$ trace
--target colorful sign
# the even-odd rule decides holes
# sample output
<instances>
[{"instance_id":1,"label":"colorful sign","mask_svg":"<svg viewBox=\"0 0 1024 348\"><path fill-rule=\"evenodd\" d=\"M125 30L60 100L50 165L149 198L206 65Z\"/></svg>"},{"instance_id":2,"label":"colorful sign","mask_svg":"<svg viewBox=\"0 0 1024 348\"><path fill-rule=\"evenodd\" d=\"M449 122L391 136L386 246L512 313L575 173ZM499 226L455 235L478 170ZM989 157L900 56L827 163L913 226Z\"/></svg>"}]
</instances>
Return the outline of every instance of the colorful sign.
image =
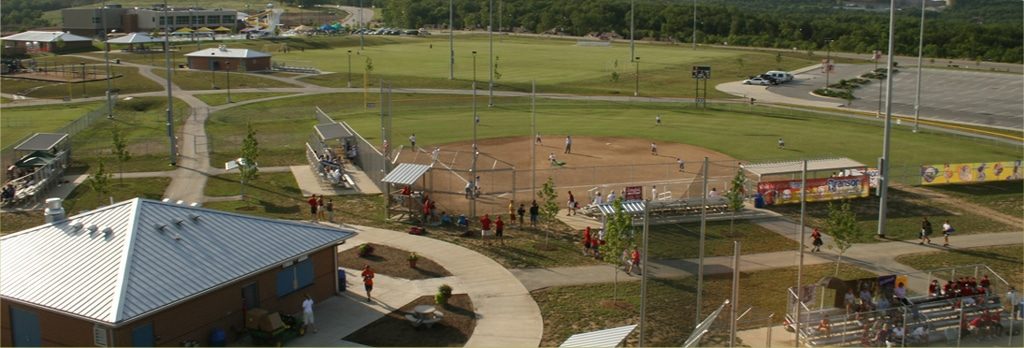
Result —
<instances>
[{"instance_id":1,"label":"colorful sign","mask_svg":"<svg viewBox=\"0 0 1024 348\"><path fill-rule=\"evenodd\" d=\"M867 175L854 176L807 179L808 190L806 196L806 201L811 202L863 197L869 197L869 180ZM801 184L800 180L760 182L757 186L758 193L762 196L766 205L800 203Z\"/></svg>"},{"instance_id":2,"label":"colorful sign","mask_svg":"<svg viewBox=\"0 0 1024 348\"><path fill-rule=\"evenodd\" d=\"M1024 176L1022 172L1022 161L967 163L951 163L921 166L921 185L932 185L966 183L974 183L1013 180L1021 180Z\"/></svg>"},{"instance_id":3,"label":"colorful sign","mask_svg":"<svg viewBox=\"0 0 1024 348\"><path fill-rule=\"evenodd\" d=\"M635 200L643 200L642 191L642 186L626 186L625 189L625 195L624 199L628 201Z\"/></svg>"}]
</instances>

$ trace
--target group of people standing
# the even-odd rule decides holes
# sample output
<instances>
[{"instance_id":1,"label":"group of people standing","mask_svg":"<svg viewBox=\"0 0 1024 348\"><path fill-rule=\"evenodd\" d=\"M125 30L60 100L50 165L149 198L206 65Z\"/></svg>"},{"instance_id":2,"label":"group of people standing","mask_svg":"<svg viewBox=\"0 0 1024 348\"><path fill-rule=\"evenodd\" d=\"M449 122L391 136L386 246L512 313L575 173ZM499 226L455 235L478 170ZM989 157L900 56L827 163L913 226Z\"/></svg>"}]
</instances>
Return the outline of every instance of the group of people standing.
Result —
<instances>
[{"instance_id":1,"label":"group of people standing","mask_svg":"<svg viewBox=\"0 0 1024 348\"><path fill-rule=\"evenodd\" d=\"M310 208L311 222L317 223L321 221L334 222L333 219L334 208L333 199L328 198L326 202L323 195L314 194L306 201Z\"/></svg>"},{"instance_id":2,"label":"group of people standing","mask_svg":"<svg viewBox=\"0 0 1024 348\"><path fill-rule=\"evenodd\" d=\"M932 243L930 237L933 231L933 228L931 223L926 216L924 217L921 224L921 229L919 235L920 240L919 245L922 245L926 243L930 244ZM942 225L942 230L944 238L944 242L943 246L948 248L949 244L949 239L950 235L956 231L947 219Z\"/></svg>"}]
</instances>

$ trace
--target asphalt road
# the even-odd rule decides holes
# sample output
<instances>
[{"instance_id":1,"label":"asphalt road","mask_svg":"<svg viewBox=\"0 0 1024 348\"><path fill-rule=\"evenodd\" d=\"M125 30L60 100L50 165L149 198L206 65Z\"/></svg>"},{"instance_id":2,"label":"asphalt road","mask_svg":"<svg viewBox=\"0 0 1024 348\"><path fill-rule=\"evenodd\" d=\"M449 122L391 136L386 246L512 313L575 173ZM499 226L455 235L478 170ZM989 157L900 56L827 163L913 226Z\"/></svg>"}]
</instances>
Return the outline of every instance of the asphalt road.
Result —
<instances>
[{"instance_id":1,"label":"asphalt road","mask_svg":"<svg viewBox=\"0 0 1024 348\"><path fill-rule=\"evenodd\" d=\"M1018 74L951 70L924 68L923 77L920 114L922 118L1019 130L1024 129L1024 103L1020 100L1024 92L1024 79ZM916 68L899 68L893 79L893 114L914 115L917 77ZM770 92L789 97L808 100L823 101L830 99L810 95L810 91L825 86L825 76L819 68L796 75L794 82L768 88ZM853 91L856 99L850 104L849 108L873 112L879 109L879 84L876 80ZM830 76L830 84L843 79L850 79L873 69L874 65L837 64Z\"/></svg>"}]
</instances>

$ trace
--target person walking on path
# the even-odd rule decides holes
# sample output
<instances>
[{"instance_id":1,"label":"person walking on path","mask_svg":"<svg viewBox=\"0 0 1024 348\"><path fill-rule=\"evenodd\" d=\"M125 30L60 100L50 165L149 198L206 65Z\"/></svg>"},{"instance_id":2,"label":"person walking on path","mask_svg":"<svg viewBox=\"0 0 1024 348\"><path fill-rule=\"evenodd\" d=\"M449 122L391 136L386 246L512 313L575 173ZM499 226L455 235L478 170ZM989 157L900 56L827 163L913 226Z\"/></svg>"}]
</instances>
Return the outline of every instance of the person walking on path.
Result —
<instances>
[{"instance_id":1,"label":"person walking on path","mask_svg":"<svg viewBox=\"0 0 1024 348\"><path fill-rule=\"evenodd\" d=\"M928 219L924 217L921 224L921 229L920 236L921 242L919 242L919 245L923 245L925 243L931 244L932 243L929 237L933 230L932 225Z\"/></svg>"},{"instance_id":2,"label":"person walking on path","mask_svg":"<svg viewBox=\"0 0 1024 348\"><path fill-rule=\"evenodd\" d=\"M949 245L949 236L955 232L955 230L949 222L948 220L945 220L942 226L942 230L944 235L944 247L948 247Z\"/></svg>"},{"instance_id":3,"label":"person walking on path","mask_svg":"<svg viewBox=\"0 0 1024 348\"><path fill-rule=\"evenodd\" d=\"M313 309L314 301L309 294L305 294L307 295L302 303L303 313L303 319L304 331L308 332L311 327L314 333L318 331L315 325L315 321Z\"/></svg>"},{"instance_id":4,"label":"person walking on path","mask_svg":"<svg viewBox=\"0 0 1024 348\"><path fill-rule=\"evenodd\" d=\"M317 219L320 221L325 221L326 219L326 211L325 206L324 208L325 202L322 194L317 199Z\"/></svg>"},{"instance_id":5,"label":"person walking on path","mask_svg":"<svg viewBox=\"0 0 1024 348\"><path fill-rule=\"evenodd\" d=\"M823 244L821 234L818 228L814 228L811 235L813 248L812 248L811 252L820 252L820 248Z\"/></svg>"},{"instance_id":6,"label":"person walking on path","mask_svg":"<svg viewBox=\"0 0 1024 348\"><path fill-rule=\"evenodd\" d=\"M638 268L637 269L637 275L641 275L642 271L640 265L640 253L635 245L634 245L630 255L630 263L627 272L628 275L631 275L634 267Z\"/></svg>"},{"instance_id":7,"label":"person walking on path","mask_svg":"<svg viewBox=\"0 0 1024 348\"><path fill-rule=\"evenodd\" d=\"M572 192L568 191L567 213L567 216L575 215L576 213L576 201L574 196Z\"/></svg>"},{"instance_id":8,"label":"person walking on path","mask_svg":"<svg viewBox=\"0 0 1024 348\"><path fill-rule=\"evenodd\" d=\"M536 226L539 214L539 206L538 206L536 201L534 200L531 205L531 206L529 210L530 215L531 227L535 228Z\"/></svg>"},{"instance_id":9,"label":"person walking on path","mask_svg":"<svg viewBox=\"0 0 1024 348\"><path fill-rule=\"evenodd\" d=\"M316 194L313 194L309 199L307 202L310 205L311 222L317 223L318 214L317 216L318 211L318 207L317 198Z\"/></svg>"},{"instance_id":10,"label":"person walking on path","mask_svg":"<svg viewBox=\"0 0 1024 348\"><path fill-rule=\"evenodd\" d=\"M375 277L375 273L368 264L363 266L364 268L361 274L364 283L364 287L367 295L367 303L372 301L371 293L373 288L373 278Z\"/></svg>"},{"instance_id":11,"label":"person walking on path","mask_svg":"<svg viewBox=\"0 0 1024 348\"><path fill-rule=\"evenodd\" d=\"M526 211L525 206L522 202L516 212L519 220L519 224L520 228L524 228L524 222Z\"/></svg>"},{"instance_id":12,"label":"person walking on path","mask_svg":"<svg viewBox=\"0 0 1024 348\"><path fill-rule=\"evenodd\" d=\"M488 214L486 214L480 219L481 227L481 238L482 240L486 240L486 236L490 234L491 226L491 219L490 219Z\"/></svg>"},{"instance_id":13,"label":"person walking on path","mask_svg":"<svg viewBox=\"0 0 1024 348\"><path fill-rule=\"evenodd\" d=\"M326 211L327 221L333 223L333 214L334 208L333 199L328 199L328 201L326 202L324 207Z\"/></svg>"},{"instance_id":14,"label":"person walking on path","mask_svg":"<svg viewBox=\"0 0 1024 348\"><path fill-rule=\"evenodd\" d=\"M409 138L410 143L411 145L411 147L414 151L416 148L416 137L415 133L412 133Z\"/></svg>"},{"instance_id":15,"label":"person walking on path","mask_svg":"<svg viewBox=\"0 0 1024 348\"><path fill-rule=\"evenodd\" d=\"M592 240L591 230L589 226L586 226L583 232L583 237L582 241L583 245L583 256L591 256L590 251Z\"/></svg>"},{"instance_id":16,"label":"person walking on path","mask_svg":"<svg viewBox=\"0 0 1024 348\"><path fill-rule=\"evenodd\" d=\"M496 221L494 222L495 226L495 235L501 244L503 245L503 239L504 223L500 215L498 215Z\"/></svg>"},{"instance_id":17,"label":"person walking on path","mask_svg":"<svg viewBox=\"0 0 1024 348\"><path fill-rule=\"evenodd\" d=\"M570 154L571 152L572 141L571 136L567 135L566 139L565 140L565 144L564 153L566 154Z\"/></svg>"}]
</instances>

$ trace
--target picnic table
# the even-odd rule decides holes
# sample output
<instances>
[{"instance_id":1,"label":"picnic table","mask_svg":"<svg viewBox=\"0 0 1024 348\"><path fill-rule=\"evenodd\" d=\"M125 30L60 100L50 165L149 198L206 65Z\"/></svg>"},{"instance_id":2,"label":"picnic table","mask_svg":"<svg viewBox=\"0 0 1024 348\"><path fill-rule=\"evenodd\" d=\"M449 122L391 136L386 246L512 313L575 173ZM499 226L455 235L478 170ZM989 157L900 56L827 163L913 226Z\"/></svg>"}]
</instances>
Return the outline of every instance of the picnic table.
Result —
<instances>
[{"instance_id":1,"label":"picnic table","mask_svg":"<svg viewBox=\"0 0 1024 348\"><path fill-rule=\"evenodd\" d=\"M444 316L442 312L438 311L435 306L427 305L417 305L413 310L413 314L406 314L405 317L413 327L417 327L424 326L428 328L433 327L431 326L442 320Z\"/></svg>"}]
</instances>

